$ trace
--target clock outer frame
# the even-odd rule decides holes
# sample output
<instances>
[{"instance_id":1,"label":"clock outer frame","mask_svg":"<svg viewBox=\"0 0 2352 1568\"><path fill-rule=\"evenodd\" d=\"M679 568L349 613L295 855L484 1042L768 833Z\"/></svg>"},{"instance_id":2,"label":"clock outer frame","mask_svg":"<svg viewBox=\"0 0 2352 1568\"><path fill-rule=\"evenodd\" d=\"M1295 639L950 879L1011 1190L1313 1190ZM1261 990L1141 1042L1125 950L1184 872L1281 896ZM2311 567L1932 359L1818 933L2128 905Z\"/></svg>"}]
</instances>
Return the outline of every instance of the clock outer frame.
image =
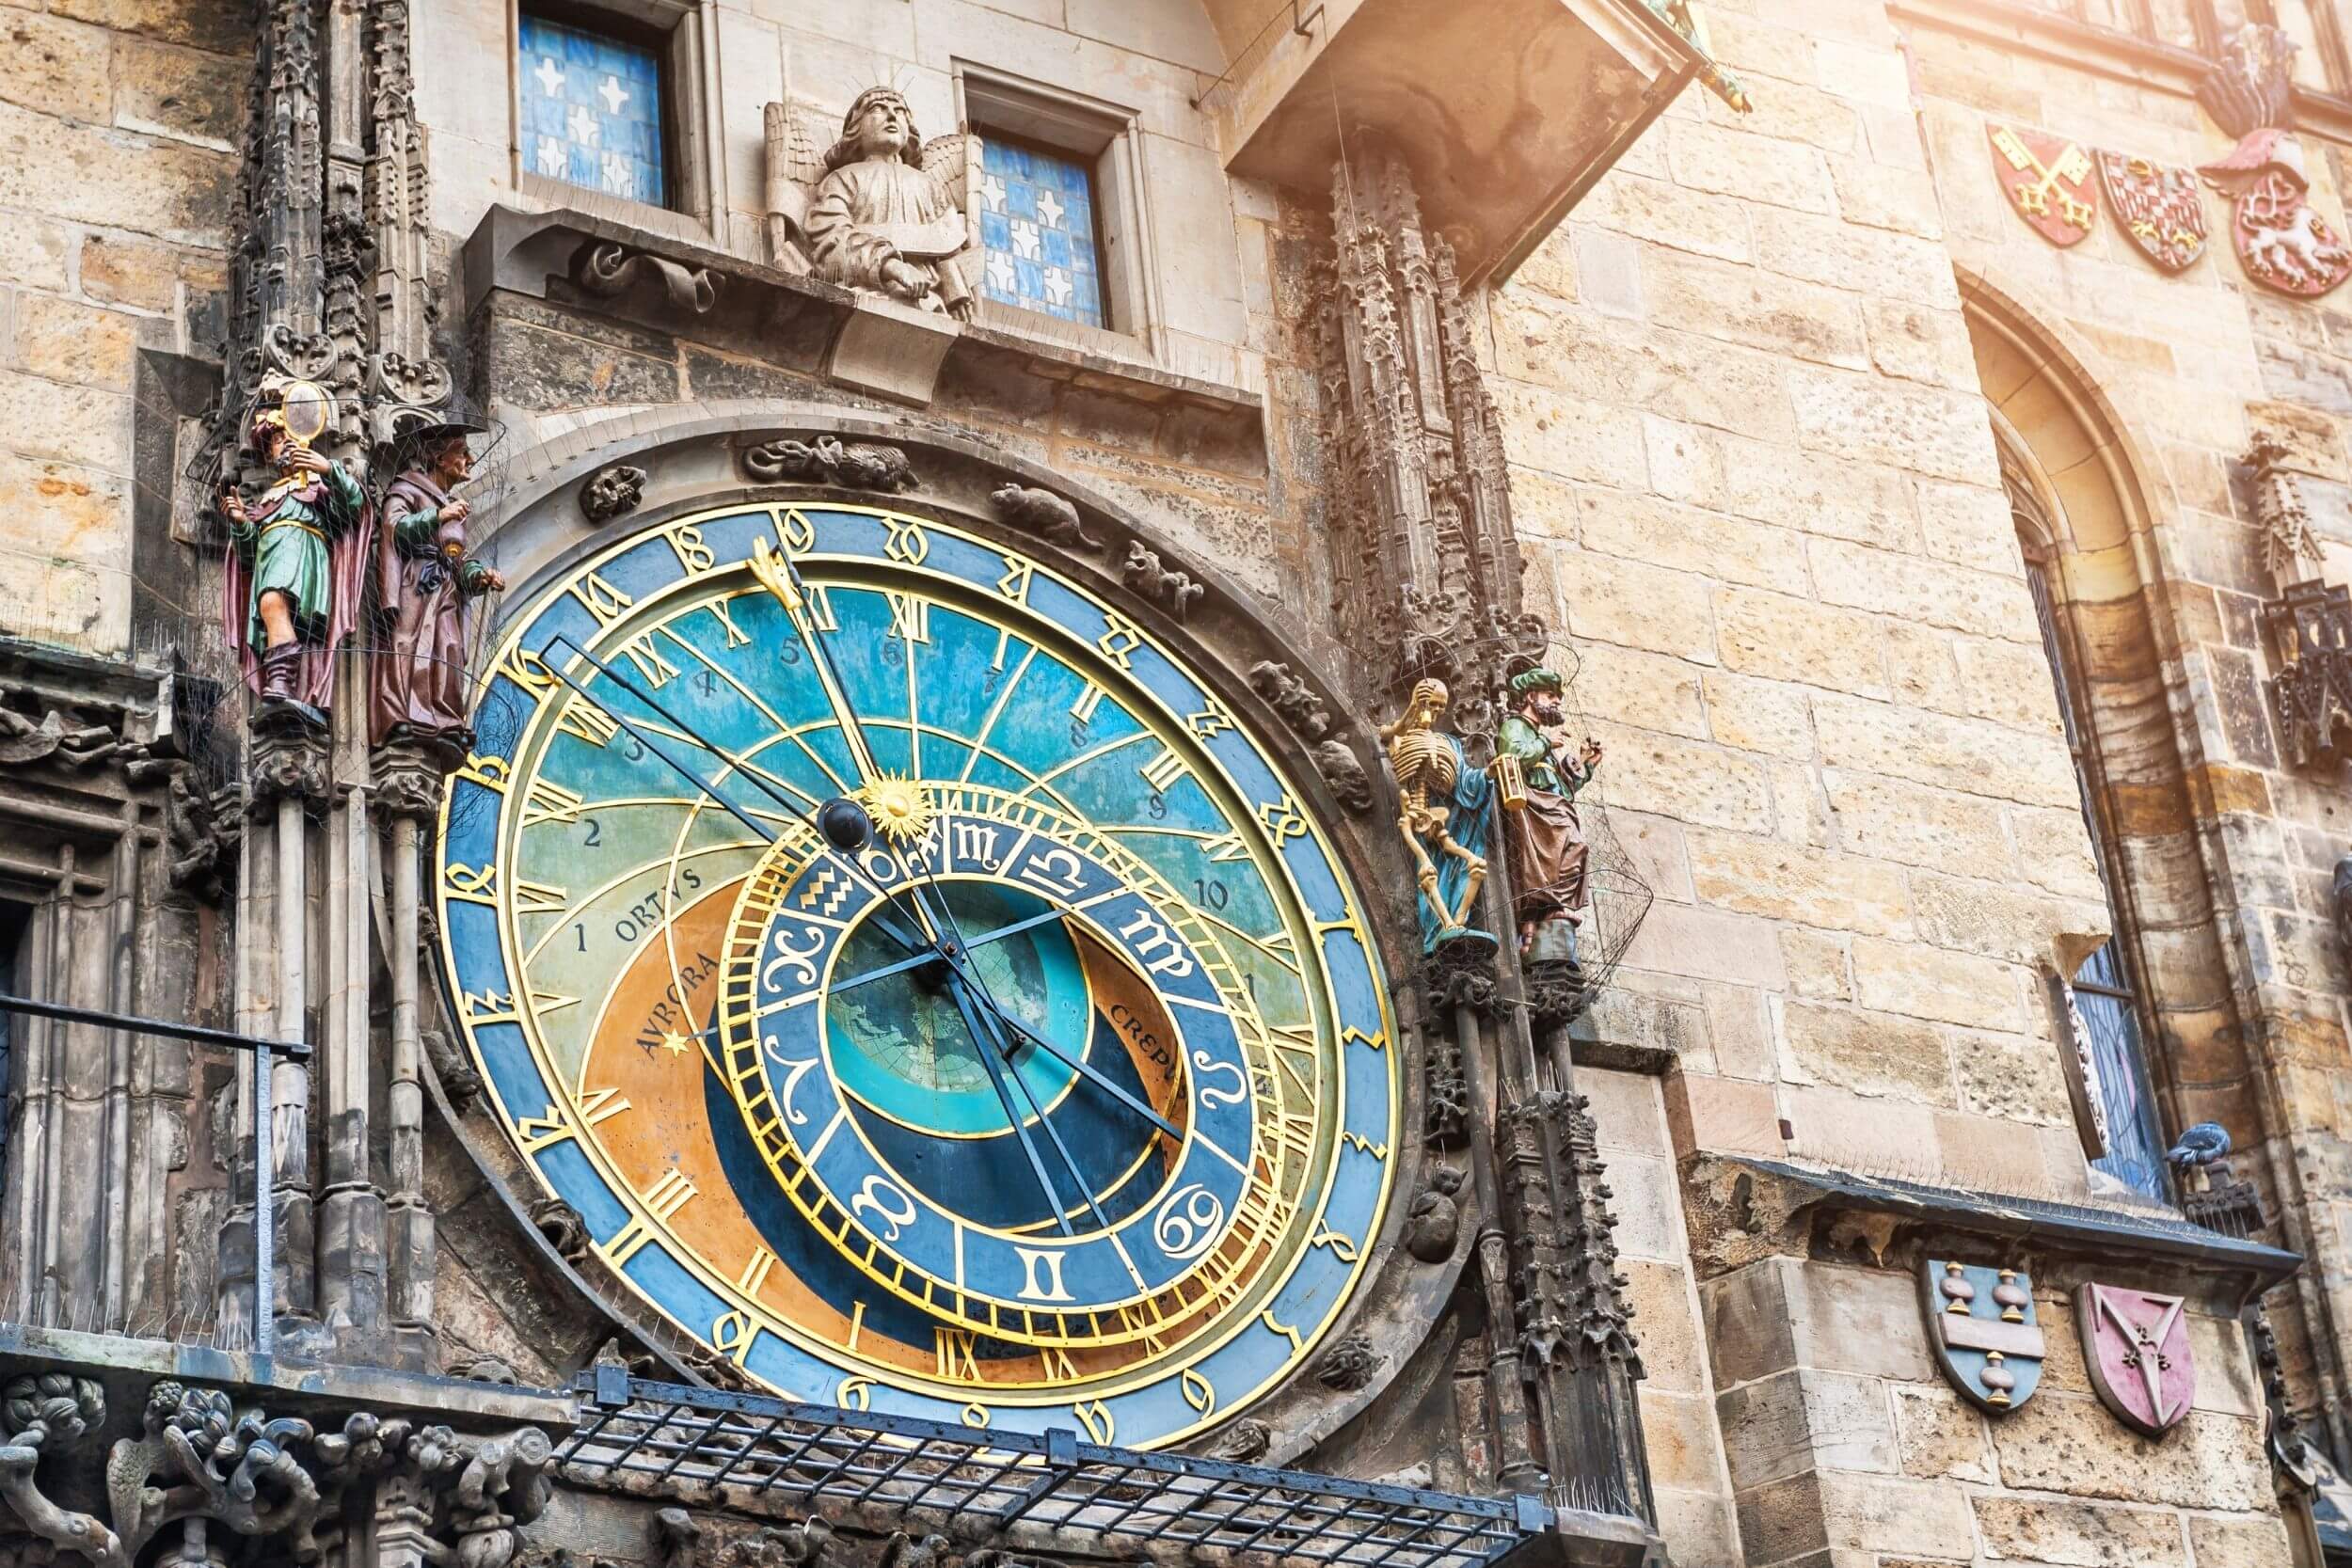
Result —
<instances>
[{"instance_id":1,"label":"clock outer frame","mask_svg":"<svg viewBox=\"0 0 2352 1568\"><path fill-rule=\"evenodd\" d=\"M945 524L1025 554L1067 578L1165 643L1281 763L1299 803L1319 826L1359 899L1393 1022L1398 1136L1390 1163L1389 1195L1351 1294L1319 1332L1316 1352L1352 1335L1368 1339L1377 1363L1372 1379L1352 1389L1333 1389L1312 1375L1319 1356L1309 1354L1271 1388L1177 1446L1212 1447L1231 1418L1246 1416L1268 1428L1265 1463L1286 1463L1372 1415L1391 1385L1416 1400L1451 1376L1456 1334L1438 1332L1481 1221L1466 1183L1454 1253L1437 1265L1417 1260L1400 1242L1407 1212L1438 1159L1424 1147L1426 1029L1445 1022L1422 1018L1411 868L1391 828L1395 808L1369 716L1353 710L1325 672L1344 658L1333 642L1304 624L1279 631L1256 596L1127 508L1060 473L946 427L811 404L697 404L596 423L517 453L510 468L520 473L475 549L515 583L503 601L521 614L588 559L694 514L742 504L791 502L884 509ZM740 454L772 440L818 436L894 446L904 451L919 482L913 491L882 493L829 485L759 483L745 479ZM1246 672L1266 659L1286 664L1331 716L1325 736L1348 746L1374 783L1374 805L1361 816L1345 812L1316 767L1307 744L1250 686ZM615 1327L654 1347L676 1340L679 1331L602 1270L573 1266L524 1220L522 1241ZM518 1220L545 1192L532 1165L490 1118L459 1117L436 1094L467 1152ZM1208 589L1183 623L1120 582L1116 565L1135 541ZM1007 483L1048 490L1075 505L1089 550L1009 525L989 498ZM616 461L647 470L641 507L601 527L587 521L578 498L590 478ZM708 1358L697 1350L659 1357L686 1370ZM494 643L511 628L511 615L485 633ZM449 975L436 964L446 1006Z\"/></svg>"}]
</instances>

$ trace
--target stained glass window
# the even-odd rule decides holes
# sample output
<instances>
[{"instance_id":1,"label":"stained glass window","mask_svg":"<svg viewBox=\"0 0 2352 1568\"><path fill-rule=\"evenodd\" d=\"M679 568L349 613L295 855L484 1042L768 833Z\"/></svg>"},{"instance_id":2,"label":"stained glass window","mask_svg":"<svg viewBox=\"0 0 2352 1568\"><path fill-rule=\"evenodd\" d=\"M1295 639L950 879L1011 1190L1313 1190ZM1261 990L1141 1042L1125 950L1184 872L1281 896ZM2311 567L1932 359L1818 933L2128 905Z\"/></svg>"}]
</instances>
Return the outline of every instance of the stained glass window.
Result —
<instances>
[{"instance_id":1,"label":"stained glass window","mask_svg":"<svg viewBox=\"0 0 2352 1568\"><path fill-rule=\"evenodd\" d=\"M666 198L662 132L660 57L656 49L526 14L520 18L518 68L520 82L522 149L526 166L537 174L639 202L662 206Z\"/></svg>"},{"instance_id":2,"label":"stained glass window","mask_svg":"<svg viewBox=\"0 0 2352 1568\"><path fill-rule=\"evenodd\" d=\"M1066 320L1101 327L1106 325L1099 263L1093 177L1088 163L1067 153L1005 140L983 132L981 232L984 253L983 294L988 298Z\"/></svg>"}]
</instances>

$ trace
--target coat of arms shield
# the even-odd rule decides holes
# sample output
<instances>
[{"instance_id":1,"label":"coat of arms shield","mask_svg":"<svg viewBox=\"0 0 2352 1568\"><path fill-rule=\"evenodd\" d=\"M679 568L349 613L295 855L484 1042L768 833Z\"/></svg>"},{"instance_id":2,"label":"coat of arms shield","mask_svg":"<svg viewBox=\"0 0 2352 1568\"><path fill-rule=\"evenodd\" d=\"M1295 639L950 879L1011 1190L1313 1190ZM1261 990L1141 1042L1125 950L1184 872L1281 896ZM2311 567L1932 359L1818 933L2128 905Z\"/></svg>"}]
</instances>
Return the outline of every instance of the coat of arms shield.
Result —
<instances>
[{"instance_id":1,"label":"coat of arms shield","mask_svg":"<svg viewBox=\"0 0 2352 1568\"><path fill-rule=\"evenodd\" d=\"M2016 1270L1968 1265L1958 1261L1929 1259L1922 1264L1922 1297L1931 1352L1947 1378L1970 1401L1993 1414L2004 1414L2024 1404L2038 1388L2045 1348L2028 1275Z\"/></svg>"},{"instance_id":2,"label":"coat of arms shield","mask_svg":"<svg viewBox=\"0 0 2352 1568\"><path fill-rule=\"evenodd\" d=\"M2096 154L2100 180L2117 225L2146 258L2167 273L2181 273L2202 257L2206 241L2206 223L2196 174L2191 168L2161 165L2136 155L2103 149Z\"/></svg>"},{"instance_id":3,"label":"coat of arms shield","mask_svg":"<svg viewBox=\"0 0 2352 1568\"><path fill-rule=\"evenodd\" d=\"M2183 1298L2097 1284L2085 1284L2076 1291L2077 1320L2090 1376L2100 1398L2122 1422L2145 1435L2158 1436L2178 1423L2192 1406L2195 1374Z\"/></svg>"},{"instance_id":4,"label":"coat of arms shield","mask_svg":"<svg viewBox=\"0 0 2352 1568\"><path fill-rule=\"evenodd\" d=\"M2091 156L2079 143L1988 121L1987 130L1994 151L1995 177L2014 211L2049 243L2061 247L2072 246L2090 233L2098 197Z\"/></svg>"}]
</instances>

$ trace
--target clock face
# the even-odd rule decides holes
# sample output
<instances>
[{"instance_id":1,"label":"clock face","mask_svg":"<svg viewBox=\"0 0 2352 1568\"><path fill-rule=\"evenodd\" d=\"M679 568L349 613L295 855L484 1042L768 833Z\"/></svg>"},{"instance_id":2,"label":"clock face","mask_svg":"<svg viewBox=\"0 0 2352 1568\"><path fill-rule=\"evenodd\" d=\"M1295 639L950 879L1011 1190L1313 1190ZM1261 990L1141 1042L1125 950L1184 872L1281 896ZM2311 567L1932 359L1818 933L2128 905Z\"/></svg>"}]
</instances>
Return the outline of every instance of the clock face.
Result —
<instances>
[{"instance_id":1,"label":"clock face","mask_svg":"<svg viewBox=\"0 0 2352 1568\"><path fill-rule=\"evenodd\" d=\"M559 575L501 632L486 708L524 716L452 779L437 879L448 993L509 1132L542 1183L580 1212L600 1258L656 1310L788 1398L988 1427L1071 1427L1127 1447L1167 1443L1238 1413L1308 1354L1355 1289L1386 1205L1398 1117L1396 1058L1378 965L1351 882L1279 764L1169 647L1045 565L941 523L864 507L747 505L681 519L605 547ZM820 807L856 798L866 842L818 831Z\"/></svg>"}]
</instances>

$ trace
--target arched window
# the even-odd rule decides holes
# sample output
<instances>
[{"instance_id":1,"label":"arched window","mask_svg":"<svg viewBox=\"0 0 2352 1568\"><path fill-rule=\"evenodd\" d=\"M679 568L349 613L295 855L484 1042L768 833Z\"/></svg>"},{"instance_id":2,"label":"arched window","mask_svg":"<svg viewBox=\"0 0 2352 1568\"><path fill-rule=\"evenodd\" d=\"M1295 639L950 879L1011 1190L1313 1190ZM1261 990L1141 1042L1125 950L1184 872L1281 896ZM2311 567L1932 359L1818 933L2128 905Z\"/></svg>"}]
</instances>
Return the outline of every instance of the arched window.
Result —
<instances>
[{"instance_id":1,"label":"arched window","mask_svg":"<svg viewBox=\"0 0 2352 1568\"><path fill-rule=\"evenodd\" d=\"M2087 1037L2090 1068L2083 1089L2099 1099L2106 1150L2091 1161L2092 1167L2141 1196L2166 1201L2170 1197L2163 1127L2151 1081L2143 1034L2143 1010L2121 941L2109 940L2083 958L2069 978L2074 1011ZM2108 904L2110 931L2122 931L2111 879L2114 861L2094 801L2095 760L2090 752L2073 635L2056 580L2058 530L2052 525L2056 500L2044 499L2034 483L2029 458L2002 440L2002 469L2078 788L2078 800Z\"/></svg>"}]
</instances>

